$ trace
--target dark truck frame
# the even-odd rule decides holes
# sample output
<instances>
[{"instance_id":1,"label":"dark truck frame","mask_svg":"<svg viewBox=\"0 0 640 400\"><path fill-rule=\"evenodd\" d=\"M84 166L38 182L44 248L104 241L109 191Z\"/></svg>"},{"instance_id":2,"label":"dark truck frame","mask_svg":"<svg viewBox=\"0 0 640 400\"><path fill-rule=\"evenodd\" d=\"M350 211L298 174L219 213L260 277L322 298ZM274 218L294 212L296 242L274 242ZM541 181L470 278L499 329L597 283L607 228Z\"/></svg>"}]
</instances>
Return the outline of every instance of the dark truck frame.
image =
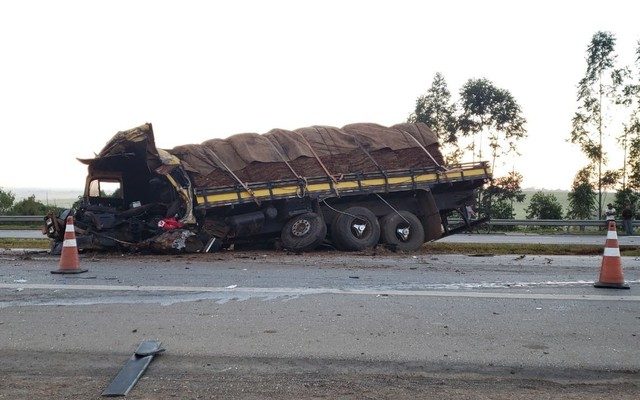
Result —
<instances>
[{"instance_id":1,"label":"dark truck frame","mask_svg":"<svg viewBox=\"0 0 640 400\"><path fill-rule=\"evenodd\" d=\"M467 163L447 167L384 171L361 174L346 174L337 179L325 176L300 180L282 180L221 187L193 188L186 172L178 163L170 167L150 168L142 149L91 160L83 199L75 210L66 210L57 216L50 215L45 218L48 236L54 239L53 251L59 250L64 232L63 222L67 215L75 214L79 249L115 249L160 251L210 251L221 246L277 242L283 247L295 251L310 251L327 240L340 250L360 250L382 243L393 249L410 251L418 249L423 243L469 227L474 223L466 219L466 205L474 203L477 189L489 181L491 176L487 163ZM446 218L453 213L462 215L465 226L451 229ZM181 221L179 228L166 230L161 227L163 219L172 218ZM117 189L107 194L100 188L108 184Z\"/></svg>"},{"instance_id":2,"label":"dark truck frame","mask_svg":"<svg viewBox=\"0 0 640 400\"><path fill-rule=\"evenodd\" d=\"M345 174L336 182L324 176L303 181L289 180L252 184L250 191L237 186L195 190L195 209L212 221L228 221L226 234L237 239L248 236L281 234L281 238L286 247L300 247L304 250L304 245L292 245L294 232L287 231L285 226L293 217L310 213L321 216L321 220L329 226L330 237L338 247L347 250L360 250L378 243L378 229L387 245L404 250L416 250L424 241L436 239L449 232L445 219L451 212L458 212L465 216L465 206L474 202L475 190L485 184L491 177L486 163L469 163L453 166L446 170L439 168L388 171L363 174ZM373 224L371 242L360 236L354 225ZM251 215L251 224L242 224L246 217ZM303 219L305 226L314 225L313 221ZM352 231L354 237L343 231L348 228ZM372 216L378 218L378 228ZM466 220L467 226L474 223Z\"/></svg>"}]
</instances>

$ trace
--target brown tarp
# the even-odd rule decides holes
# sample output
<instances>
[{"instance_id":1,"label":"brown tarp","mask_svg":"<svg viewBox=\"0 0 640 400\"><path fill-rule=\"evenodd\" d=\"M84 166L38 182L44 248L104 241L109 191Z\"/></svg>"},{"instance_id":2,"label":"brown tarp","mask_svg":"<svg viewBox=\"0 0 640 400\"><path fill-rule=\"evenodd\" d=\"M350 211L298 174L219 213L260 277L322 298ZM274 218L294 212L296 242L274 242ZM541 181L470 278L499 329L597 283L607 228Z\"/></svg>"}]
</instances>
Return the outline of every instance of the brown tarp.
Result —
<instances>
[{"instance_id":1,"label":"brown tarp","mask_svg":"<svg viewBox=\"0 0 640 400\"><path fill-rule=\"evenodd\" d=\"M233 185L238 183L233 174L244 183L325 176L329 172L337 181L342 174L373 172L386 170L433 167L444 163L439 148L436 135L423 123L404 123L389 127L368 123L358 123L339 128L324 126L316 126L298 129L293 131L274 129L265 134L246 133L234 135L225 139L212 139L198 145L182 145L168 151L178 157L191 176L194 186L200 188Z\"/></svg>"}]
</instances>

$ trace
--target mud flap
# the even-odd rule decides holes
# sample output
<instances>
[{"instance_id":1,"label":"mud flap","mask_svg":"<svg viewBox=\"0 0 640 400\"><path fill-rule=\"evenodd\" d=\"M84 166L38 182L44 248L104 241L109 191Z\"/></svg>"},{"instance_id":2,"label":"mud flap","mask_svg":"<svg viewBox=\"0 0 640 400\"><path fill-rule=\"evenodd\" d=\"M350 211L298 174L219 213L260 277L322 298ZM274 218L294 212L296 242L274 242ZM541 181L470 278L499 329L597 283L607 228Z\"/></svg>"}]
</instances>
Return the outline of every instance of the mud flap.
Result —
<instances>
[{"instance_id":1,"label":"mud flap","mask_svg":"<svg viewBox=\"0 0 640 400\"><path fill-rule=\"evenodd\" d=\"M161 342L157 341L143 341L138 347L135 352L122 368L107 388L103 391L102 396L111 397L126 396L136 383L145 371L153 359L155 355L164 352L165 349L160 347Z\"/></svg>"},{"instance_id":2,"label":"mud flap","mask_svg":"<svg viewBox=\"0 0 640 400\"><path fill-rule=\"evenodd\" d=\"M430 191L420 190L416 192L418 201L423 214L420 218L423 225L425 236L425 241L429 241L439 239L442 235L442 220L434 198Z\"/></svg>"}]
</instances>

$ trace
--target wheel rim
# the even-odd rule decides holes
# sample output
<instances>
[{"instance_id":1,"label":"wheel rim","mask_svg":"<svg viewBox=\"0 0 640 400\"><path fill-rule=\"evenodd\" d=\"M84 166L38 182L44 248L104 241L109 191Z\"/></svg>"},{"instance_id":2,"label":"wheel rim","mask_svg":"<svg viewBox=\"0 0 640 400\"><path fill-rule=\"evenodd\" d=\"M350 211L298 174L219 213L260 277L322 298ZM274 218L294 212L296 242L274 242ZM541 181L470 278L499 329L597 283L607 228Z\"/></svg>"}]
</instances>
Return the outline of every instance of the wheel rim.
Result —
<instances>
[{"instance_id":1,"label":"wheel rim","mask_svg":"<svg viewBox=\"0 0 640 400\"><path fill-rule=\"evenodd\" d=\"M299 219L292 224L291 231L292 234L297 237L301 237L309 233L309 232L311 228L311 223L306 219Z\"/></svg>"},{"instance_id":2,"label":"wheel rim","mask_svg":"<svg viewBox=\"0 0 640 400\"><path fill-rule=\"evenodd\" d=\"M396 226L395 233L396 237L402 242L408 242L411 238L411 228L409 224L400 224Z\"/></svg>"},{"instance_id":3,"label":"wheel rim","mask_svg":"<svg viewBox=\"0 0 640 400\"><path fill-rule=\"evenodd\" d=\"M365 237L369 234L370 228L368 222L363 219L357 218L352 221L350 228L351 232L356 238L361 239Z\"/></svg>"}]
</instances>

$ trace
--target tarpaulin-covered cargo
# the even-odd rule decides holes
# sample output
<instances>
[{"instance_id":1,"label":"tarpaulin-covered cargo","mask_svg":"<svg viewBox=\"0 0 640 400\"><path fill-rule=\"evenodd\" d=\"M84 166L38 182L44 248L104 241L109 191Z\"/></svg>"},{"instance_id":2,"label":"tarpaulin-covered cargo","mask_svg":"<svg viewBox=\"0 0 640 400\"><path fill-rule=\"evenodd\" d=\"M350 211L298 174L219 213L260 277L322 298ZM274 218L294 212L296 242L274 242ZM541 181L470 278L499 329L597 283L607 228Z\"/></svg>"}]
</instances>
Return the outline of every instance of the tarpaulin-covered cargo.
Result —
<instances>
[{"instance_id":1,"label":"tarpaulin-covered cargo","mask_svg":"<svg viewBox=\"0 0 640 400\"><path fill-rule=\"evenodd\" d=\"M196 187L209 187L233 185L239 182L264 182L273 180L330 175L337 177L349 173L360 173L388 170L432 167L443 164L443 159L438 147L437 136L423 123L407 123L386 127L376 124L360 123L347 125L340 129L326 126L316 126L290 131L276 128L265 134L246 133L235 135L225 139L212 139L198 145L182 145L168 151L180 159Z\"/></svg>"}]
</instances>

